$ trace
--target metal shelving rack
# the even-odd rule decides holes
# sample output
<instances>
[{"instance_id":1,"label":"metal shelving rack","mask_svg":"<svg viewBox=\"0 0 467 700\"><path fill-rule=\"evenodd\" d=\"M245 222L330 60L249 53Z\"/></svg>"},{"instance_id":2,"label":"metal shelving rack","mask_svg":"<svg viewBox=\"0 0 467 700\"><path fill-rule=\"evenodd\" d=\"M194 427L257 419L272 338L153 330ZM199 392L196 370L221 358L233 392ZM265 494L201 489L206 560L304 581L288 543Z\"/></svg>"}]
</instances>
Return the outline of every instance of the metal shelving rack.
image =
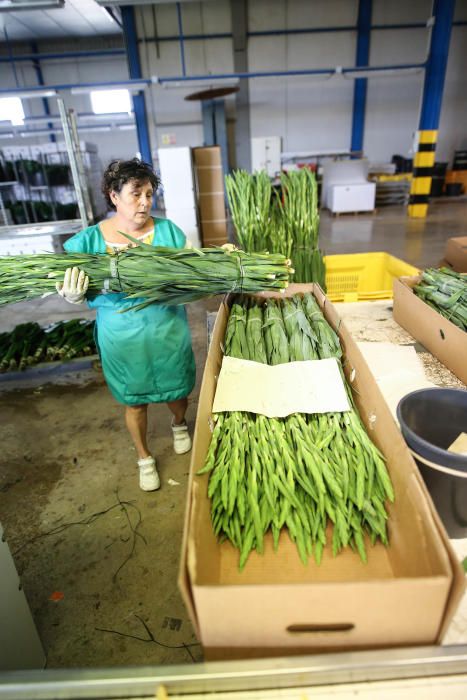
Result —
<instances>
[{"instance_id":1,"label":"metal shelving rack","mask_svg":"<svg viewBox=\"0 0 467 700\"><path fill-rule=\"evenodd\" d=\"M51 238L50 246L57 252L62 250L61 238L65 233L72 234L86 227L93 221L94 217L86 179L74 114L72 110L67 110L62 99L57 98L64 136L66 151L71 171L74 189L79 212L79 218L58 220L54 199L47 173L45 156L40 159L42 176L44 184L32 185L29 176L20 160L20 172L17 165L13 160L12 166L14 174L14 181L0 182L0 214L1 218L0 233L0 254L8 254L9 250L1 251L2 246L8 248L8 243L13 243L15 250L18 246L16 241L37 238L43 246L45 240ZM15 224L8 222L9 217L4 202L3 191L14 186L19 183L23 185L26 193L41 192L47 193L47 198L52 210L53 220L45 222L39 222L35 205L31 203L31 210L33 221L29 223ZM26 223L29 217L26 206L23 200L23 210ZM34 247L29 240L28 248Z\"/></svg>"}]
</instances>

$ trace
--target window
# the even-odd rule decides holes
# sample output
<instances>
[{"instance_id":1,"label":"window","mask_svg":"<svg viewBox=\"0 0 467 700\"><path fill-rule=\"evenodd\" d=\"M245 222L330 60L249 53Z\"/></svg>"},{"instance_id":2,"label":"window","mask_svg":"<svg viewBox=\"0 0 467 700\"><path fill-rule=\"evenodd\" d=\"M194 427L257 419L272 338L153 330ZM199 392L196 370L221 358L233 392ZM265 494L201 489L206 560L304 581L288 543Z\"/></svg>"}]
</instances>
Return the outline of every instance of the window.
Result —
<instances>
[{"instance_id":1,"label":"window","mask_svg":"<svg viewBox=\"0 0 467 700\"><path fill-rule=\"evenodd\" d=\"M130 113L132 109L129 90L123 89L116 89L114 90L104 90L94 91L90 93L93 112L96 114L121 113Z\"/></svg>"},{"instance_id":2,"label":"window","mask_svg":"<svg viewBox=\"0 0 467 700\"><path fill-rule=\"evenodd\" d=\"M0 121L9 121L12 125L17 126L24 124L24 117L25 117L21 99L17 97L8 97L6 98L0 98Z\"/></svg>"}]
</instances>

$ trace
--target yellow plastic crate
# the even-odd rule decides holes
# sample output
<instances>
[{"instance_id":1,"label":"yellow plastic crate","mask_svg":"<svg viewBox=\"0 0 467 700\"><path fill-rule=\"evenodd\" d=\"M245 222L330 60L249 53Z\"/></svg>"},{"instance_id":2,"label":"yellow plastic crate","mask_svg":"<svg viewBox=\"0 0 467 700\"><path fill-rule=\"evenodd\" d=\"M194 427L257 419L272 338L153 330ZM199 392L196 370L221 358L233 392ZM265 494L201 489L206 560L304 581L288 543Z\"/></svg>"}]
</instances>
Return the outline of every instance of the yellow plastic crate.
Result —
<instances>
[{"instance_id":1,"label":"yellow plastic crate","mask_svg":"<svg viewBox=\"0 0 467 700\"><path fill-rule=\"evenodd\" d=\"M385 252L376 252L372 253L336 255L325 256L327 295L332 301L349 302L383 299L391 299L393 295L393 279L402 276L411 276L419 274L419 270L411 265Z\"/></svg>"}]
</instances>

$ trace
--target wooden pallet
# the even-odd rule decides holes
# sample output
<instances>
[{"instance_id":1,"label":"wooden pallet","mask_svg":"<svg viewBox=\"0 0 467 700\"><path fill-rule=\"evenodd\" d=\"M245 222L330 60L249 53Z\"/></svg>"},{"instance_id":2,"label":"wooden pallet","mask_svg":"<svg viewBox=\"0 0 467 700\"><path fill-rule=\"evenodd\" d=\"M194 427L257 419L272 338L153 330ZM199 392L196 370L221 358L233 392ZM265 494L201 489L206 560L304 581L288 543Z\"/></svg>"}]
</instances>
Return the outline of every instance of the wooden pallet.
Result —
<instances>
[{"instance_id":1,"label":"wooden pallet","mask_svg":"<svg viewBox=\"0 0 467 700\"><path fill-rule=\"evenodd\" d=\"M374 215L378 212L376 208L375 209L368 211L363 211L341 212L331 212L333 217L345 216L370 215Z\"/></svg>"}]
</instances>

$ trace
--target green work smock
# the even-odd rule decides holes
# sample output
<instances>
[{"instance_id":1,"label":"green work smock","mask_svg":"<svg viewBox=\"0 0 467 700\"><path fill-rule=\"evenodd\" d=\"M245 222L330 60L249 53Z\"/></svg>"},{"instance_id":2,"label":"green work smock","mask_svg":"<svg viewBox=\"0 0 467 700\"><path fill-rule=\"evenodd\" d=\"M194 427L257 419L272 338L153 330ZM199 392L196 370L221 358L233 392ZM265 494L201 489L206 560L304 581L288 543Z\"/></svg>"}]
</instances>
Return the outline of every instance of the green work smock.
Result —
<instances>
[{"instance_id":1,"label":"green work smock","mask_svg":"<svg viewBox=\"0 0 467 700\"><path fill-rule=\"evenodd\" d=\"M186 312L184 306L168 306L152 304L140 310L117 313L123 309L128 309L140 303L142 299L124 300L124 293L101 293L88 302L89 307L97 309L96 324L96 340L101 360L104 376L111 392L118 402L127 405L168 402L186 397L193 389L195 382L195 364ZM107 252L106 243L98 225L93 225L79 232L65 242L64 247L67 252L102 254ZM170 220L156 218L151 245L185 248L186 238L182 231Z\"/></svg>"}]
</instances>

